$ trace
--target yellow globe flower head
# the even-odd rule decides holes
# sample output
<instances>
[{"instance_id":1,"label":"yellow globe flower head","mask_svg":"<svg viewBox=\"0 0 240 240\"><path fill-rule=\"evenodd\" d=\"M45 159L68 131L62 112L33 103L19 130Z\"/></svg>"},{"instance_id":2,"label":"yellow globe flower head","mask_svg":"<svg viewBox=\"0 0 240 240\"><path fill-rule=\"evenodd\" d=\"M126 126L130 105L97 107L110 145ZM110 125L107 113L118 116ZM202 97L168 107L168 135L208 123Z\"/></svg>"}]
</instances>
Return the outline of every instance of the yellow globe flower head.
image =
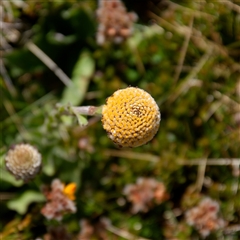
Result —
<instances>
[{"instance_id":1,"label":"yellow globe flower head","mask_svg":"<svg viewBox=\"0 0 240 240\"><path fill-rule=\"evenodd\" d=\"M103 127L107 132L109 137L114 143L120 147L137 147L147 143L151 140L157 132L159 128L160 122L160 113L159 108L155 101L150 94L143 90L135 87L128 87L128 88L116 91L112 96L107 99L107 103L103 106L102 113L102 119Z\"/></svg>"}]
</instances>

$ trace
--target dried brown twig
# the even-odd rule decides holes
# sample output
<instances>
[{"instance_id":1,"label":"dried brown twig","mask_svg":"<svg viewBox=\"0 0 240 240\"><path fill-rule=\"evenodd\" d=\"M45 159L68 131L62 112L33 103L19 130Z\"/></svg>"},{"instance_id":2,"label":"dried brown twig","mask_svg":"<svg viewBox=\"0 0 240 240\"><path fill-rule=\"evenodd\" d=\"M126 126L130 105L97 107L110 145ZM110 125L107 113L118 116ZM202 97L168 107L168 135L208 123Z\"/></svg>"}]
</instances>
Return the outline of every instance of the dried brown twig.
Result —
<instances>
[{"instance_id":1,"label":"dried brown twig","mask_svg":"<svg viewBox=\"0 0 240 240\"><path fill-rule=\"evenodd\" d=\"M232 10L238 12L236 13L240 13L240 6L228 0L223 0L225 1L220 1L220 3L221 3L228 7Z\"/></svg>"},{"instance_id":2,"label":"dried brown twig","mask_svg":"<svg viewBox=\"0 0 240 240\"><path fill-rule=\"evenodd\" d=\"M12 96L13 97L14 97L18 94L17 93L16 89L4 65L4 63L2 59L0 59L0 70L3 77L3 79L7 88Z\"/></svg>"},{"instance_id":3,"label":"dried brown twig","mask_svg":"<svg viewBox=\"0 0 240 240\"><path fill-rule=\"evenodd\" d=\"M181 165L202 165L206 160L206 165L218 166L225 165L230 165L239 164L240 166L240 158L199 158L195 159L189 159L187 160L183 159L179 159L178 163ZM138 153L128 150L112 150L110 149L103 152L107 156L123 157L129 159L143 160L152 162L156 163L160 161L161 159L159 156L151 154L143 153Z\"/></svg>"},{"instance_id":4,"label":"dried brown twig","mask_svg":"<svg viewBox=\"0 0 240 240\"><path fill-rule=\"evenodd\" d=\"M130 240L151 240L149 239L148 239L140 237L135 236L126 231L115 227L116 226L109 225L106 227L106 231L107 230L112 233L120 237Z\"/></svg>"},{"instance_id":5,"label":"dried brown twig","mask_svg":"<svg viewBox=\"0 0 240 240\"><path fill-rule=\"evenodd\" d=\"M36 46L33 42L29 41L26 45L27 48L37 57L51 70L52 70L59 79L67 86L71 84L72 82L70 78L58 67L56 63L45 54L41 49Z\"/></svg>"},{"instance_id":6,"label":"dried brown twig","mask_svg":"<svg viewBox=\"0 0 240 240\"><path fill-rule=\"evenodd\" d=\"M177 33L183 36L186 36L190 32L192 31L191 39L197 47L201 50L205 52L210 48L215 50L217 54L219 54L225 57L230 58L228 54L228 52L227 48L222 45L216 43L212 41L207 39L206 37L202 35L201 31L198 30L194 28L190 29L188 26L182 25L181 25L175 21L173 23L169 23L169 22L150 11L148 11L148 13L149 17L153 18L160 26L164 27L170 31L176 32ZM233 63L235 64L235 68L239 70L240 69L240 65L234 62Z\"/></svg>"},{"instance_id":7,"label":"dried brown twig","mask_svg":"<svg viewBox=\"0 0 240 240\"><path fill-rule=\"evenodd\" d=\"M236 225L231 225L226 227L224 230L225 233L227 234L231 234L235 232L239 232L240 230L240 224L234 224Z\"/></svg>"},{"instance_id":8,"label":"dried brown twig","mask_svg":"<svg viewBox=\"0 0 240 240\"><path fill-rule=\"evenodd\" d=\"M185 37L185 39L183 43L182 47L180 51L180 54L177 67L176 66L176 70L174 78L174 82L176 83L179 78L180 74L181 73L184 61L187 51L187 50L191 36L192 32L191 30ZM189 23L189 28L192 29L194 18L193 16L192 16Z\"/></svg>"},{"instance_id":9,"label":"dried brown twig","mask_svg":"<svg viewBox=\"0 0 240 240\"><path fill-rule=\"evenodd\" d=\"M200 70L201 70L206 63L209 59L212 54L213 50L212 48L208 48L207 52L204 54L198 62L197 64L190 72L187 76L176 89L175 93L170 96L169 101L172 102L176 100L182 93L187 92L188 89L193 86L198 86L199 88L202 84L202 81L195 78Z\"/></svg>"},{"instance_id":10,"label":"dried brown twig","mask_svg":"<svg viewBox=\"0 0 240 240\"><path fill-rule=\"evenodd\" d=\"M160 161L160 157L151 154L143 153L138 153L126 150L120 150L122 151L116 150L108 150L104 151L104 153L107 157L108 156L123 157L129 159L133 159L147 161L151 162L156 163L159 161Z\"/></svg>"},{"instance_id":11,"label":"dried brown twig","mask_svg":"<svg viewBox=\"0 0 240 240\"><path fill-rule=\"evenodd\" d=\"M198 10L189 8L173 2L168 0L166 0L164 1L170 5L170 7L173 7L180 10L184 12L188 12L189 13L193 16L197 18L206 17L208 21L213 21L216 17L213 15L205 12L199 11Z\"/></svg>"},{"instance_id":12,"label":"dried brown twig","mask_svg":"<svg viewBox=\"0 0 240 240\"><path fill-rule=\"evenodd\" d=\"M18 114L16 114L14 107L10 101L6 100L4 100L3 103L4 106L9 115L9 119L11 120L14 125L15 123L16 128L18 131L22 139L24 139L25 134L23 133L26 133L26 129L24 127L22 123L22 121Z\"/></svg>"},{"instance_id":13,"label":"dried brown twig","mask_svg":"<svg viewBox=\"0 0 240 240\"><path fill-rule=\"evenodd\" d=\"M210 158L208 159L207 160L206 165L215 165L215 166L219 165L219 166L223 165L227 165L240 164L240 158ZM203 164L203 162L207 159L203 158L198 158L200 159L183 160L179 161L179 164L184 165L199 165Z\"/></svg>"},{"instance_id":14,"label":"dried brown twig","mask_svg":"<svg viewBox=\"0 0 240 240\"><path fill-rule=\"evenodd\" d=\"M207 158L205 158L204 160L203 158L202 164L199 164L198 167L198 171L196 183L196 187L199 193L200 192L201 192L204 181L205 174L207 163Z\"/></svg>"}]
</instances>

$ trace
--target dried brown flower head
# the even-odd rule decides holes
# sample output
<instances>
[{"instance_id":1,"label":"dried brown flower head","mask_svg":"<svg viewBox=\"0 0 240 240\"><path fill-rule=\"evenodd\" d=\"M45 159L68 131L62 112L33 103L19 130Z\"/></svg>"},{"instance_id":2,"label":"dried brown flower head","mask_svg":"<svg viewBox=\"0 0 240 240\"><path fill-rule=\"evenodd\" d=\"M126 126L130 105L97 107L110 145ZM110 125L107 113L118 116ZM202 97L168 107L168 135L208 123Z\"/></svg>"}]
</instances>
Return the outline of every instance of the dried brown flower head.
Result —
<instances>
[{"instance_id":1,"label":"dried brown flower head","mask_svg":"<svg viewBox=\"0 0 240 240\"><path fill-rule=\"evenodd\" d=\"M93 224L92 224L86 219L82 219L80 222L81 231L80 232L78 236L78 240L86 240L97 239L106 240L110 240L110 238L108 236L106 228L111 224L110 220L108 218L102 217L98 221Z\"/></svg>"},{"instance_id":2,"label":"dried brown flower head","mask_svg":"<svg viewBox=\"0 0 240 240\"><path fill-rule=\"evenodd\" d=\"M76 212L76 208L75 203L71 200L74 199L73 193L74 192L70 191L71 194L69 196L69 189L66 190L63 183L58 179L54 179L52 182L51 186L51 190L47 189L44 189L43 192L46 197L48 201L45 206L41 209L41 213L48 219L55 219L59 221L61 220L64 214L69 213L74 213ZM72 185L67 185L70 187L66 187L72 189Z\"/></svg>"},{"instance_id":3,"label":"dried brown flower head","mask_svg":"<svg viewBox=\"0 0 240 240\"><path fill-rule=\"evenodd\" d=\"M41 155L36 148L28 144L18 144L13 147L13 148L9 150L5 158L5 160L6 168L14 175L16 179L21 179L25 181L25 182L29 180L34 178L36 174L40 171L41 165Z\"/></svg>"},{"instance_id":4,"label":"dried brown flower head","mask_svg":"<svg viewBox=\"0 0 240 240\"><path fill-rule=\"evenodd\" d=\"M218 217L219 205L217 202L209 198L205 198L195 207L194 207L186 212L186 220L188 224L195 227L203 237L209 236L210 232L223 228L225 225L225 221L221 218Z\"/></svg>"},{"instance_id":5,"label":"dried brown flower head","mask_svg":"<svg viewBox=\"0 0 240 240\"><path fill-rule=\"evenodd\" d=\"M97 43L101 45L105 43L107 41L112 41L116 43L120 43L132 34L133 30L133 24L137 19L137 15L134 13L128 13L125 7L121 1L119 0L100 0L100 5L97 11L97 18L99 23L97 35Z\"/></svg>"},{"instance_id":6,"label":"dried brown flower head","mask_svg":"<svg viewBox=\"0 0 240 240\"><path fill-rule=\"evenodd\" d=\"M128 88L116 91L112 96L107 99L107 103L103 107L102 114L102 118L103 128L107 131L108 135L112 141L120 147L137 147L147 143L152 139L157 132L160 124L160 114L158 106L155 101L150 94L141 89L133 87L128 87Z\"/></svg>"},{"instance_id":7,"label":"dried brown flower head","mask_svg":"<svg viewBox=\"0 0 240 240\"><path fill-rule=\"evenodd\" d=\"M123 191L124 195L126 195L128 200L133 204L132 209L132 213L136 213L141 211L146 213L155 201L158 205L164 201L168 198L168 194L166 193L166 189L164 184L152 178L138 178L136 184L130 184L126 185Z\"/></svg>"},{"instance_id":8,"label":"dried brown flower head","mask_svg":"<svg viewBox=\"0 0 240 240\"><path fill-rule=\"evenodd\" d=\"M58 226L52 226L48 227L47 233L44 236L43 240L72 240L73 238L70 233L69 234L65 226L61 225ZM39 240L43 238L38 238ZM35 240L37 240L36 238Z\"/></svg>"}]
</instances>

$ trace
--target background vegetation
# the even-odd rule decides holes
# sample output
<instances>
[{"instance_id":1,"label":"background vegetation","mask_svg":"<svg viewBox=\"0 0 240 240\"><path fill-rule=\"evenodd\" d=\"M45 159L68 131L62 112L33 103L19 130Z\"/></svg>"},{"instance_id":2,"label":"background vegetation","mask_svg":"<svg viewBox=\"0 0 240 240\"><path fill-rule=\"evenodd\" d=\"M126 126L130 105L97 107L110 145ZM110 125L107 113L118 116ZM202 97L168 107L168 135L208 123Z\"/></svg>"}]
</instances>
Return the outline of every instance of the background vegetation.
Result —
<instances>
[{"instance_id":1,"label":"background vegetation","mask_svg":"<svg viewBox=\"0 0 240 240\"><path fill-rule=\"evenodd\" d=\"M134 34L121 44L107 43L100 47L96 42L96 33L98 25L96 17L97 2L89 0L68 1L2 1L1 6L2 17L1 42L1 96L2 100L1 117L1 219L0 226L2 239L77 239L80 232L87 228L82 219L87 219L91 225L95 227L95 235L85 239L199 239L204 238L195 227L189 225L186 219L186 211L197 205L202 198L208 197L218 202L220 207L218 215L226 222L224 227L210 233L205 239L240 239L240 191L239 187L240 105L240 7L239 1L136 1L125 1L128 11L136 11L139 19L134 25ZM56 109L56 103L101 106L114 91L130 85L140 87L150 93L159 105L162 118L159 131L155 138L147 145L133 149L118 149L107 136L102 127L99 116L88 117L88 126L80 125L75 117L61 118ZM43 164L41 173L32 181L26 184L21 181L17 181L5 170L4 157L10 145L23 142L29 143L37 147L42 156ZM66 214L62 221L47 220L40 212L46 201L40 189L44 185L50 185L55 178L66 184L73 182L77 184L76 199L77 212L73 214ZM123 191L125 187L135 183L141 177L154 179L164 184L168 198L159 204L155 203L145 212L131 213L132 204ZM56 74L56 68L46 61L46 56L52 59L62 71L59 78ZM103 217L112 223L100 227L105 235L101 235L97 230ZM74 87L68 86L68 75L74 83ZM41 52L45 60L41 60Z\"/></svg>"}]
</instances>

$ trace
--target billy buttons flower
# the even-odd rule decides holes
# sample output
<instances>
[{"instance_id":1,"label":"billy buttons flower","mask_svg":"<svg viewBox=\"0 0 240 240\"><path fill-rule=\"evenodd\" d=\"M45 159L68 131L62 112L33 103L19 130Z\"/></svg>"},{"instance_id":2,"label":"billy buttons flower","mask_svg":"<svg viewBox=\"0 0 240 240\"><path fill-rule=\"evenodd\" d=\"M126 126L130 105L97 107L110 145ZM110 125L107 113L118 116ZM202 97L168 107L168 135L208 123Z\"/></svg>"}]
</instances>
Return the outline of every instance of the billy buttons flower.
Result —
<instances>
[{"instance_id":1,"label":"billy buttons flower","mask_svg":"<svg viewBox=\"0 0 240 240\"><path fill-rule=\"evenodd\" d=\"M40 171L41 165L41 155L36 148L28 144L18 144L13 147L13 148L9 150L5 158L6 168L14 175L16 179L21 179L25 181L25 182L35 177L36 174Z\"/></svg>"},{"instance_id":2,"label":"billy buttons flower","mask_svg":"<svg viewBox=\"0 0 240 240\"><path fill-rule=\"evenodd\" d=\"M116 91L112 96L107 99L107 103L103 106L102 113L102 119L103 127L107 132L109 137L114 143L120 147L137 147L145 144L151 140L157 132L159 128L160 122L160 112L158 106L155 101L150 94L141 89L133 87L128 87L128 88Z\"/></svg>"}]
</instances>

